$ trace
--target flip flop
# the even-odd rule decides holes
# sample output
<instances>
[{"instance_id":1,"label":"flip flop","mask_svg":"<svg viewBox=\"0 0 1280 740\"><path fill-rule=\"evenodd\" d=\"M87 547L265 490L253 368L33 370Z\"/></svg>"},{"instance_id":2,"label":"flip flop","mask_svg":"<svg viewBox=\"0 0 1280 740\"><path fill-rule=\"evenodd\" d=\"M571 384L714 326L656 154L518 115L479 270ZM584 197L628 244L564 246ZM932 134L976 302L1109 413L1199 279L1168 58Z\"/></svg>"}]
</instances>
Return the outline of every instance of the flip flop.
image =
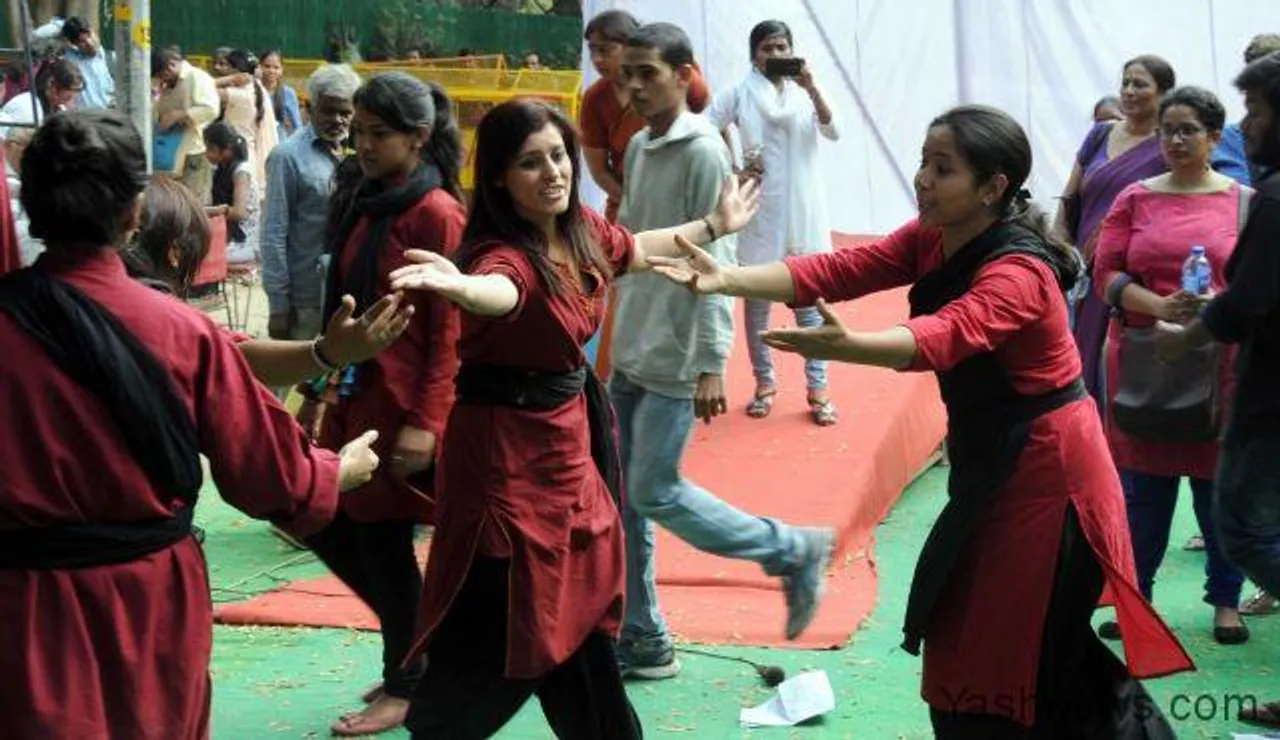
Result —
<instances>
[{"instance_id":1,"label":"flip flop","mask_svg":"<svg viewBox=\"0 0 1280 740\"><path fill-rule=\"evenodd\" d=\"M835 425L839 419L839 414L837 409L833 402L829 399L818 401L810 398L809 403L811 415L816 425L825 427Z\"/></svg>"},{"instance_id":2,"label":"flip flop","mask_svg":"<svg viewBox=\"0 0 1280 740\"><path fill-rule=\"evenodd\" d=\"M1246 707L1241 709L1238 714L1238 721L1254 726L1266 728L1280 728L1280 701L1260 704L1253 708Z\"/></svg>"},{"instance_id":3,"label":"flip flop","mask_svg":"<svg viewBox=\"0 0 1280 740\"><path fill-rule=\"evenodd\" d=\"M1257 593L1246 601L1240 606L1239 611L1242 615L1255 616L1267 616L1275 614L1280 611L1280 605L1275 598L1260 589Z\"/></svg>"},{"instance_id":4,"label":"flip flop","mask_svg":"<svg viewBox=\"0 0 1280 740\"><path fill-rule=\"evenodd\" d=\"M1187 551L1204 551L1206 548L1204 540L1201 535L1194 535L1184 544L1183 549Z\"/></svg>"},{"instance_id":5,"label":"flip flop","mask_svg":"<svg viewBox=\"0 0 1280 740\"><path fill-rule=\"evenodd\" d=\"M747 407L747 412L748 416L758 419L762 419L766 417L771 413L777 393L776 387L763 392L757 391L752 401Z\"/></svg>"}]
</instances>

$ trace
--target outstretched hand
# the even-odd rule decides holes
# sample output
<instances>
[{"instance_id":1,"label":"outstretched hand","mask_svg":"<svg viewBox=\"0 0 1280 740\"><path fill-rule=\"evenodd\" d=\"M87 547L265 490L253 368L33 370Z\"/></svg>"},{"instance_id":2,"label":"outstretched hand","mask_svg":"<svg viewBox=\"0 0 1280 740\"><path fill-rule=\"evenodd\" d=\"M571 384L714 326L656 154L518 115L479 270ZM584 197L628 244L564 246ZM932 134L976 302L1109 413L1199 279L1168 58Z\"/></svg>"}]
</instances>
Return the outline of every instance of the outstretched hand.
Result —
<instances>
[{"instance_id":1,"label":"outstretched hand","mask_svg":"<svg viewBox=\"0 0 1280 740\"><path fill-rule=\"evenodd\" d=\"M707 252L678 235L673 238L683 256L677 257L650 256L646 259L653 271L675 282L683 285L691 291L700 294L712 294L722 292L726 286L726 277L722 266Z\"/></svg>"},{"instance_id":2,"label":"outstretched hand","mask_svg":"<svg viewBox=\"0 0 1280 740\"><path fill-rule=\"evenodd\" d=\"M740 185L737 176L729 176L723 183L715 215L722 233L719 236L735 233L745 228L759 210L759 181L753 178Z\"/></svg>"},{"instance_id":3,"label":"outstretched hand","mask_svg":"<svg viewBox=\"0 0 1280 740\"><path fill-rule=\"evenodd\" d=\"M322 341L324 354L340 365L359 363L374 357L395 342L407 327L414 312L412 305L401 308L402 294L396 293L385 296L364 311L359 319L354 318L355 299L348 295L344 295L340 306L328 323Z\"/></svg>"},{"instance_id":4,"label":"outstretched hand","mask_svg":"<svg viewBox=\"0 0 1280 740\"><path fill-rule=\"evenodd\" d=\"M394 270L389 276L392 291L413 290L435 292L448 299L456 301L462 294L464 283L464 276L454 263L446 257L431 250L406 250L405 255L410 262L417 263Z\"/></svg>"},{"instance_id":5,"label":"outstretched hand","mask_svg":"<svg viewBox=\"0 0 1280 740\"><path fill-rule=\"evenodd\" d=\"M764 332L761 337L765 344L775 349L801 355L808 359L827 360L842 360L848 351L851 334L824 300L819 299L816 306L823 319L823 323L819 327L807 328L775 329Z\"/></svg>"}]
</instances>

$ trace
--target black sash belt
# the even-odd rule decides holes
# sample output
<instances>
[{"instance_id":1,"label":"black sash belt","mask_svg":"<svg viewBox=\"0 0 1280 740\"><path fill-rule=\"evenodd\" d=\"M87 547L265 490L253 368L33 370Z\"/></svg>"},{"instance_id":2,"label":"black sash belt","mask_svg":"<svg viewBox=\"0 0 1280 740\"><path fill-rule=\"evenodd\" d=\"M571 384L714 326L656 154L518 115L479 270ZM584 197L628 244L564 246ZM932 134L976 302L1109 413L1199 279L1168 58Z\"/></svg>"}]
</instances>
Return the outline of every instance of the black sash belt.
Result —
<instances>
[{"instance_id":1,"label":"black sash belt","mask_svg":"<svg viewBox=\"0 0 1280 740\"><path fill-rule=\"evenodd\" d=\"M141 558L176 544L192 534L193 508L184 506L170 518L122 523L90 522L8 530L0 530L0 569L34 570L71 569L120 564Z\"/></svg>"},{"instance_id":2,"label":"black sash belt","mask_svg":"<svg viewBox=\"0 0 1280 740\"><path fill-rule=\"evenodd\" d=\"M918 561L910 592L905 620L903 648L914 655L918 655L936 601L949 580L955 564L979 522L1011 477L1028 440L1031 425L1037 418L1088 396L1083 380L1078 377L1072 384L1046 394L1022 397L987 412L959 413L952 417L948 437L951 471L949 482L949 500L929 533Z\"/></svg>"},{"instance_id":3,"label":"black sash belt","mask_svg":"<svg viewBox=\"0 0 1280 740\"><path fill-rule=\"evenodd\" d=\"M606 388L593 371L586 364L571 372L559 373L507 366L463 364L456 379L456 403L464 405L486 405L512 407L534 411L556 409L585 392L587 401L592 457L621 512L623 481L613 410Z\"/></svg>"}]
</instances>

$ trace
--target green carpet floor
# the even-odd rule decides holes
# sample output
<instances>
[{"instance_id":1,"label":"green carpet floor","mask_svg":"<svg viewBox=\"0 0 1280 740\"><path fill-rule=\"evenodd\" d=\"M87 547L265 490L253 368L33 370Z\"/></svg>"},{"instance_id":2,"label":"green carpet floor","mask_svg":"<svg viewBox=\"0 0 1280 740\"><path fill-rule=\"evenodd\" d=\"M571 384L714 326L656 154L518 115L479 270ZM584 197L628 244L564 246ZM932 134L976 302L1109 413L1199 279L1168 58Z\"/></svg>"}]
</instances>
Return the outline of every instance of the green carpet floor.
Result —
<instances>
[{"instance_id":1,"label":"green carpet floor","mask_svg":"<svg viewBox=\"0 0 1280 740\"><path fill-rule=\"evenodd\" d=\"M918 695L920 661L899 649L900 621L917 551L944 498L945 470L933 469L908 490L878 531L876 551L880 581L879 605L846 650L820 652L715 648L710 650L782 665L790 675L809 669L826 670L836 693L837 710L813 724L798 728L747 731L738 726L738 710L765 701L770 694L750 668L736 663L690 655L680 656L685 669L678 678L660 683L632 684L630 691L649 738L855 738L859 740L899 740L931 737L926 710ZM358 695L379 676L380 642L376 635L342 630L217 627L214 635L213 740L328 737L328 726L342 713L358 708ZM1280 699L1280 682L1273 670L1280 665L1280 616L1252 620L1253 641L1243 647L1220 647L1210 639L1211 608L1201 602L1203 555L1179 549L1195 528L1188 495L1183 495L1170 549L1157 586L1156 603L1198 663L1199 671L1147 683L1151 691L1175 722L1179 738L1225 738L1248 729L1234 722L1236 696ZM268 533L267 525L247 519L212 496L205 496L198 518L208 532L207 543L215 601L232 600L272 587L272 577L249 577L299 556ZM517 739L552 738L533 701L498 737ZM320 565L308 563L281 568L273 576L292 580L324 573ZM381 737L405 738L399 731ZM1099 611L1098 622L1110 613Z\"/></svg>"}]
</instances>

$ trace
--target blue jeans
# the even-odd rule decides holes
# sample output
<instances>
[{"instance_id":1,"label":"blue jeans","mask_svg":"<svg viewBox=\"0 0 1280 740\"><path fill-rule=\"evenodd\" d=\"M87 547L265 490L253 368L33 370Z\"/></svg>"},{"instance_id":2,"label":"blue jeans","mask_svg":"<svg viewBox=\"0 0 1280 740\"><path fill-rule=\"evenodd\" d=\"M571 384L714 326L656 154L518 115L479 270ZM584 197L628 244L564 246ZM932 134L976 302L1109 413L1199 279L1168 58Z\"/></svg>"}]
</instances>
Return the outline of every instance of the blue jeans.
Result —
<instances>
[{"instance_id":1,"label":"blue jeans","mask_svg":"<svg viewBox=\"0 0 1280 740\"><path fill-rule=\"evenodd\" d=\"M773 302L746 299L744 303L746 339L753 371L757 384L767 386L776 386L776 379L770 349L760 338L760 334L769 329L769 321ZM812 391L825 390L828 386L826 362L821 360L805 360L806 388ZM797 309L793 311L798 326L804 328L821 326L823 319L815 307Z\"/></svg>"},{"instance_id":2,"label":"blue jeans","mask_svg":"<svg viewBox=\"0 0 1280 740\"><path fill-rule=\"evenodd\" d=\"M694 423L693 400L672 398L648 391L616 371L610 379L610 392L619 427L621 462L625 475L627 504L622 512L626 542L627 580L625 634L636 637L667 636L668 629L657 602L653 521L698 549L721 556L758 562L768 575L783 576L801 565L802 540L800 530L777 521L747 514L680 476L679 465Z\"/></svg>"},{"instance_id":3,"label":"blue jeans","mask_svg":"<svg viewBox=\"0 0 1280 740\"><path fill-rule=\"evenodd\" d=\"M1154 579L1167 549L1172 521L1177 503L1181 478L1154 475L1122 469L1120 475L1125 495L1139 588L1144 596L1151 601ZM1205 541L1206 562L1205 567L1206 581L1204 602L1217 607L1238 608L1244 577L1230 562L1215 529L1213 512L1214 484L1210 480L1191 478L1190 484L1196 518Z\"/></svg>"},{"instance_id":4,"label":"blue jeans","mask_svg":"<svg viewBox=\"0 0 1280 740\"><path fill-rule=\"evenodd\" d=\"M1219 463L1214 514L1223 548L1231 562L1266 592L1273 595L1280 594L1280 437L1255 437L1251 439L1231 440L1230 435L1223 445Z\"/></svg>"}]
</instances>

